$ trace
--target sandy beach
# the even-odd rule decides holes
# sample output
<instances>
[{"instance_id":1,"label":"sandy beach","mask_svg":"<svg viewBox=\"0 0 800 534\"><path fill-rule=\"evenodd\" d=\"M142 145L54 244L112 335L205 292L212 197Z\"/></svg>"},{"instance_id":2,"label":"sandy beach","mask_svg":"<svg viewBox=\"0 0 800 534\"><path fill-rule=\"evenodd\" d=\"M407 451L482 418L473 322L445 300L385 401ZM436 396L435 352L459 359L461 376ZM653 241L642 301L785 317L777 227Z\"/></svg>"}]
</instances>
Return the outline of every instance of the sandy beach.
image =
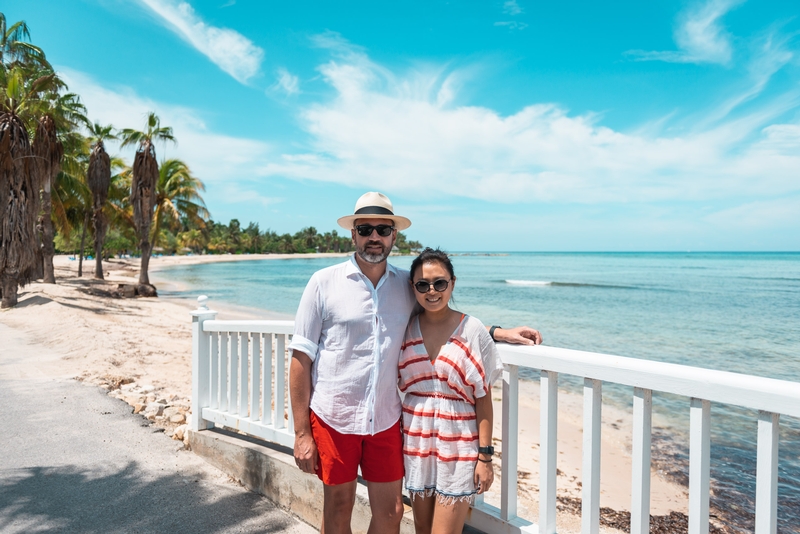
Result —
<instances>
[{"instance_id":1,"label":"sandy beach","mask_svg":"<svg viewBox=\"0 0 800 534\"><path fill-rule=\"evenodd\" d=\"M24 332L45 346L58 350L64 355L60 360L37 364L20 363L13 369L20 377L35 374L60 378L73 377L116 394L121 384L150 385L157 396L172 399L173 404L190 406L191 384L191 319L189 312L197 306L192 300L173 298L114 298L110 293L121 283L136 283L139 260L112 260L105 263L106 281L92 280L94 262L84 262L84 277L77 278L77 262L65 256L56 256L57 285L34 283L20 290L18 307L0 312L0 323ZM630 505L630 460L631 422L629 413L604 405L603 423L601 503L608 526L619 520ZM558 487L560 516L559 531L578 531L581 488L582 397L562 391L559 397L559 468ZM520 515L535 519L538 509L539 385L533 382L521 382L519 451ZM652 516L667 516L673 512L686 513L689 504L686 487L666 479L654 468L652 479ZM209 262L293 258L299 255L153 257L151 261L151 280L159 289L173 283L160 275L159 270L171 265ZM212 302L221 319L285 319L285 315L238 307L233 303ZM494 436L499 447L500 428L498 424ZM496 422L500 420L500 404L496 402ZM499 401L501 391L496 387L494 398ZM618 532L606 526L604 532ZM491 502L497 495L486 497Z\"/></svg>"}]
</instances>

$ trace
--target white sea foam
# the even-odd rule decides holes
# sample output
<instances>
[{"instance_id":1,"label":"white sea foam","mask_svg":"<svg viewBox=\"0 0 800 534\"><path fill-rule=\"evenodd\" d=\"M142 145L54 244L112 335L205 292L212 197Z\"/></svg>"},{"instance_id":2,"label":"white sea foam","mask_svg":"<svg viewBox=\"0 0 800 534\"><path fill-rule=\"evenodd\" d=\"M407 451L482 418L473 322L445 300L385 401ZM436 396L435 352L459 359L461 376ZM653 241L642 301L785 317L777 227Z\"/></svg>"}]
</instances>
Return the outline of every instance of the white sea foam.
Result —
<instances>
[{"instance_id":1,"label":"white sea foam","mask_svg":"<svg viewBox=\"0 0 800 534\"><path fill-rule=\"evenodd\" d=\"M511 285L526 286L548 286L554 283L551 281L544 281L522 280L505 280L506 283Z\"/></svg>"}]
</instances>

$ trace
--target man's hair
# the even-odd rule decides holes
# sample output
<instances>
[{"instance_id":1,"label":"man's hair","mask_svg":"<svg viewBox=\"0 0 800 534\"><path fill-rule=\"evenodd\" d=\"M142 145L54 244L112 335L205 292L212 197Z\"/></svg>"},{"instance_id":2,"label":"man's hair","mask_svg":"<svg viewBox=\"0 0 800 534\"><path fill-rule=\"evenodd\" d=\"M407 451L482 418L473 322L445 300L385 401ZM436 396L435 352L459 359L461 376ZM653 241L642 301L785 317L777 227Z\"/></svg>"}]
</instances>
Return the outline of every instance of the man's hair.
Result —
<instances>
[{"instance_id":1,"label":"man's hair","mask_svg":"<svg viewBox=\"0 0 800 534\"><path fill-rule=\"evenodd\" d=\"M445 252L438 248L434 249L427 247L412 261L410 269L410 275L413 280L415 271L424 264L431 263L440 263L448 272L453 280L456 278L451 260Z\"/></svg>"}]
</instances>

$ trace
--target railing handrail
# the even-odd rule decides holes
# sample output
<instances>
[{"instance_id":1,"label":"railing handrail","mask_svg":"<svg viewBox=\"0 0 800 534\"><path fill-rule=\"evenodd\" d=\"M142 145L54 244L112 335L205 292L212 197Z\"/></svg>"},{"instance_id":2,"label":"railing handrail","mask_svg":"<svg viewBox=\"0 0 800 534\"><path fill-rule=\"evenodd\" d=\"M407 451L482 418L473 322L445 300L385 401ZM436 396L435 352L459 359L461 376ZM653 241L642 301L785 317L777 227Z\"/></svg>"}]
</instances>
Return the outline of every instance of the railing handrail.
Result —
<instances>
[{"instance_id":1,"label":"railing handrail","mask_svg":"<svg viewBox=\"0 0 800 534\"><path fill-rule=\"evenodd\" d=\"M661 392L787 415L800 417L800 388L796 382L670 363L546 346L530 346L497 344L502 361L506 364L539 370L545 370Z\"/></svg>"},{"instance_id":2,"label":"railing handrail","mask_svg":"<svg viewBox=\"0 0 800 534\"><path fill-rule=\"evenodd\" d=\"M208 320L203 323L203 332L210 332L264 333L287 334L292 335L294 327L294 321L282 320Z\"/></svg>"}]
</instances>

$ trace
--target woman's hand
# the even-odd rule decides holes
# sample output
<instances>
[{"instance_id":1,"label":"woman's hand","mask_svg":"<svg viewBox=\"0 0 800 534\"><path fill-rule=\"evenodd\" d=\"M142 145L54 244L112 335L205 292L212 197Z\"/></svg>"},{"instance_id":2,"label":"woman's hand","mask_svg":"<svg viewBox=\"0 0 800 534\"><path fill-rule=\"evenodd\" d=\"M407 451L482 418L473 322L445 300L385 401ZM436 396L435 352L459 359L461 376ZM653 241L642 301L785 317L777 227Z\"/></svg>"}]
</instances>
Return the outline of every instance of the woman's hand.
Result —
<instances>
[{"instance_id":1,"label":"woman's hand","mask_svg":"<svg viewBox=\"0 0 800 534\"><path fill-rule=\"evenodd\" d=\"M477 463L474 474L474 483L478 494L482 494L489 489L493 482L494 474L491 462L484 462L479 460Z\"/></svg>"}]
</instances>

